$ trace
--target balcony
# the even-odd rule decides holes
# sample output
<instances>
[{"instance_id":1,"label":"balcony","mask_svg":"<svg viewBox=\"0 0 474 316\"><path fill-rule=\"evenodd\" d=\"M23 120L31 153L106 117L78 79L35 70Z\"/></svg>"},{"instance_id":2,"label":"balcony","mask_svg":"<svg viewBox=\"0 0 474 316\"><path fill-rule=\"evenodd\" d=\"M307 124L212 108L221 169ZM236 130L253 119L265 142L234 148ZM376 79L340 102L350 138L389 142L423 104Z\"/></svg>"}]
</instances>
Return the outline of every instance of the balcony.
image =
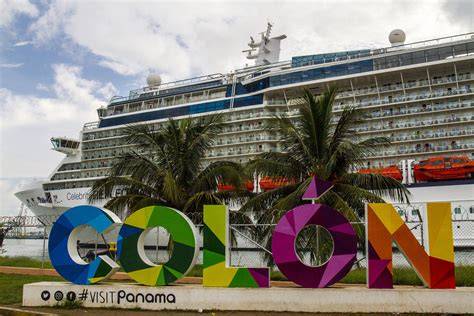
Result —
<instances>
[{"instance_id":1,"label":"balcony","mask_svg":"<svg viewBox=\"0 0 474 316\"><path fill-rule=\"evenodd\" d=\"M333 112L342 112L345 107L350 106L354 106L362 109L367 108L381 106L391 106L399 104L403 104L409 102L414 102L435 99L445 97L451 97L463 95L472 93L472 90L468 87L465 87L457 89L440 89L436 91L431 92L427 91L423 93L418 94L416 93L397 96L390 98L386 98L380 99L376 98L368 100L363 101L359 100L355 102L343 103L336 104L333 108Z\"/></svg>"},{"instance_id":2,"label":"balcony","mask_svg":"<svg viewBox=\"0 0 474 316\"><path fill-rule=\"evenodd\" d=\"M472 116L468 115L464 116L450 115L452 116L441 119L431 119L420 121L409 121L397 123L387 127L387 126L374 125L370 126L364 125L365 126L360 126L355 129L357 133L363 134L370 133L389 132L398 130L418 128L434 127L435 126L451 124L471 122L474 120L474 115Z\"/></svg>"}]
</instances>

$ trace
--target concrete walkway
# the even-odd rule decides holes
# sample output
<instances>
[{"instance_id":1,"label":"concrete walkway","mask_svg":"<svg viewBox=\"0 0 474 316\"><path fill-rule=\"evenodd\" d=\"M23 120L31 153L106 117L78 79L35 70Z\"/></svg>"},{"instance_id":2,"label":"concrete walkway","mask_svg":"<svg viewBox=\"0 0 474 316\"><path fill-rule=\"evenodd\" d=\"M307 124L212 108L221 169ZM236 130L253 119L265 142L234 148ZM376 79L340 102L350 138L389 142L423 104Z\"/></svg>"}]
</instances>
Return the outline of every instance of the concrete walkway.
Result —
<instances>
[{"instance_id":1,"label":"concrete walkway","mask_svg":"<svg viewBox=\"0 0 474 316\"><path fill-rule=\"evenodd\" d=\"M51 276L62 277L53 269L47 269L24 267L0 266L0 273L7 274L31 275L40 276ZM175 282L181 284L202 284L202 277L184 277ZM117 272L113 274L109 280L122 281L134 281L126 273L122 272ZM271 281L271 286L280 287L299 287L292 282L286 281ZM360 285L353 285L356 286L362 286Z\"/></svg>"}]
</instances>

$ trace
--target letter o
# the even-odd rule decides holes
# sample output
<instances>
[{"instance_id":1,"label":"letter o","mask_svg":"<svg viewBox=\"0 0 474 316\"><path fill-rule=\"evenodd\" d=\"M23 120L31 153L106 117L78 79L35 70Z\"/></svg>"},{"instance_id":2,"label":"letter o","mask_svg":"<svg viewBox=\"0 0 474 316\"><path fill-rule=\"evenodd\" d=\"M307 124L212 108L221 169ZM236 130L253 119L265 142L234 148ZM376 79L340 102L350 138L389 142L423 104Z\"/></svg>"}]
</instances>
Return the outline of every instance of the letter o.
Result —
<instances>
[{"instance_id":1,"label":"letter o","mask_svg":"<svg viewBox=\"0 0 474 316\"><path fill-rule=\"evenodd\" d=\"M194 225L186 215L179 211L172 208L161 206L149 206L141 209L133 213L126 219L119 233L117 247L117 252L118 260L124 271L133 279L142 284L151 286L166 285L171 283L182 277L189 272L196 262L199 250L197 246L198 235ZM162 265L157 265L150 261L144 252L145 231L155 227L163 227L168 231L173 242L173 251L168 262Z\"/></svg>"},{"instance_id":2,"label":"letter o","mask_svg":"<svg viewBox=\"0 0 474 316\"><path fill-rule=\"evenodd\" d=\"M320 288L330 286L344 277L350 270L356 259L357 249L357 238L354 229L344 216L335 210L325 205L317 204L306 204L297 207L289 211L281 218L274 231L272 237L272 250L274 261L282 273L290 280L306 288ZM295 242L298 235L306 225L319 225L325 228L331 234L334 244L334 248L333 253L329 260L323 265L314 267L302 263L295 250Z\"/></svg>"}]
</instances>

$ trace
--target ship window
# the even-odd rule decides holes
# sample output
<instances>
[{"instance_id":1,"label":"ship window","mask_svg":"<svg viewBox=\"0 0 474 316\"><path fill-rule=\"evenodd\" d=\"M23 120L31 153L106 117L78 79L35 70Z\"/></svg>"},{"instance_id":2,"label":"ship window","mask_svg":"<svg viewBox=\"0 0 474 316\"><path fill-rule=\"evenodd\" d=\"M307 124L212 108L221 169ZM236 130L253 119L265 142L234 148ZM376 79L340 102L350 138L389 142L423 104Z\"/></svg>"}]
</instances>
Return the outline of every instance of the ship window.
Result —
<instances>
[{"instance_id":1,"label":"ship window","mask_svg":"<svg viewBox=\"0 0 474 316\"><path fill-rule=\"evenodd\" d=\"M413 216L417 216L419 211L418 209L414 209L411 211L411 215Z\"/></svg>"},{"instance_id":2,"label":"ship window","mask_svg":"<svg viewBox=\"0 0 474 316\"><path fill-rule=\"evenodd\" d=\"M445 47L439 48L439 51L440 59L445 59L452 56L453 54L451 45L450 47Z\"/></svg>"},{"instance_id":3,"label":"ship window","mask_svg":"<svg viewBox=\"0 0 474 316\"><path fill-rule=\"evenodd\" d=\"M460 207L456 207L454 210L454 213L457 214L461 214L461 208Z\"/></svg>"},{"instance_id":4,"label":"ship window","mask_svg":"<svg viewBox=\"0 0 474 316\"><path fill-rule=\"evenodd\" d=\"M401 65L409 65L413 63L412 60L412 54L404 54L400 56L400 59Z\"/></svg>"},{"instance_id":5,"label":"ship window","mask_svg":"<svg viewBox=\"0 0 474 316\"><path fill-rule=\"evenodd\" d=\"M420 51L418 52L414 52L413 55L413 62L416 63L421 63L426 61L425 52L426 51Z\"/></svg>"},{"instance_id":6,"label":"ship window","mask_svg":"<svg viewBox=\"0 0 474 316\"><path fill-rule=\"evenodd\" d=\"M386 58L387 62L387 66L390 67L396 67L400 65L399 56L397 55L393 56L390 56Z\"/></svg>"},{"instance_id":7,"label":"ship window","mask_svg":"<svg viewBox=\"0 0 474 316\"><path fill-rule=\"evenodd\" d=\"M474 214L474 206L470 206L469 210L470 214Z\"/></svg>"},{"instance_id":8,"label":"ship window","mask_svg":"<svg viewBox=\"0 0 474 316\"><path fill-rule=\"evenodd\" d=\"M467 53L469 54L474 53L474 42L471 42L466 44L467 46Z\"/></svg>"},{"instance_id":9,"label":"ship window","mask_svg":"<svg viewBox=\"0 0 474 316\"><path fill-rule=\"evenodd\" d=\"M461 55L465 55L467 53L467 49L466 44L461 44L459 45L455 45L454 48L454 54L457 56Z\"/></svg>"},{"instance_id":10,"label":"ship window","mask_svg":"<svg viewBox=\"0 0 474 316\"><path fill-rule=\"evenodd\" d=\"M439 57L437 49L431 49L427 51L426 52L426 60L429 61L434 61L439 59Z\"/></svg>"}]
</instances>

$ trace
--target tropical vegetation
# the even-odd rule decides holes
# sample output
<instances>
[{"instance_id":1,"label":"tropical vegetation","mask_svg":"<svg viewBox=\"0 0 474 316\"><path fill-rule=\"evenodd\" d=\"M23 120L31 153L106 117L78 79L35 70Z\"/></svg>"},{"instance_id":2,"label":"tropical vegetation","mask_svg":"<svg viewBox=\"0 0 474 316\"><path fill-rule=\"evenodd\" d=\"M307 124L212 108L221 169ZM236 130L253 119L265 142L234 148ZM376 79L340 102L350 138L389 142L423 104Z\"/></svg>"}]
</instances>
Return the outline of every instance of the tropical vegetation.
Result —
<instances>
[{"instance_id":1,"label":"tropical vegetation","mask_svg":"<svg viewBox=\"0 0 474 316\"><path fill-rule=\"evenodd\" d=\"M222 129L222 117L217 115L177 121L172 119L155 131L144 125L128 126L126 132L126 141L132 149L117 159L108 177L94 183L90 197L91 202L105 197L110 199L105 206L111 210L132 212L149 205L165 205L181 210L197 223L201 222L203 204L225 204L232 202L242 205L240 211L231 213L233 222L252 222L270 224L277 223L283 212L303 203L302 196L314 176L333 183L330 190L318 198L317 202L328 205L340 211L353 223L361 222L365 202L383 202L386 197L401 202L408 202L408 190L397 180L378 174L361 174L356 172L368 158L390 143L386 137L355 138L354 129L362 117L355 107L345 107L338 115L332 111L337 92L336 87L330 87L319 96L315 96L307 89L298 103L300 116L290 117L285 115L275 116L267 128L268 132L280 137L281 151L267 152L261 154L244 168L240 164L228 161L219 161L204 165L205 154L211 147ZM300 235L297 248L303 251L318 248L317 252L312 251L310 257L311 262L321 263L322 257L328 257L332 248L329 234L324 235L321 229L308 230ZM247 192L243 184L249 177L244 175L256 175L283 180L284 185L258 194ZM254 238L270 249L272 225L256 225L252 231ZM362 242L364 237L362 224L353 224ZM126 193L120 196L112 196L117 187L123 188ZM232 186L233 190L218 190L219 183Z\"/></svg>"},{"instance_id":2,"label":"tropical vegetation","mask_svg":"<svg viewBox=\"0 0 474 316\"><path fill-rule=\"evenodd\" d=\"M317 202L328 205L340 211L352 222L361 222L365 202L383 202L386 197L399 202L407 202L410 194L403 184L392 178L377 174L362 174L356 172L370 156L375 154L390 143L389 139L384 137L373 137L361 139L355 138L355 127L362 117L357 108L350 106L344 108L340 114L334 114L333 107L337 92L336 87L330 87L319 96L315 97L309 90L303 92L304 97L299 100L299 117L289 117L285 115L276 116L267 128L269 132L280 136L281 152L264 152L247 165L247 172L277 179L284 179L285 185L259 194L244 204L240 210L245 214L254 214L258 223L276 223L285 211L304 203L301 198L310 183L313 176L333 183L332 188L318 198ZM321 244L331 249L328 237L321 236L322 240L313 236L321 230L314 230L300 236L299 248L313 249ZM269 247L272 227L260 226L255 232L260 241ZM355 224L360 240L364 239L363 226ZM311 261L319 261L311 251Z\"/></svg>"},{"instance_id":3,"label":"tropical vegetation","mask_svg":"<svg viewBox=\"0 0 474 316\"><path fill-rule=\"evenodd\" d=\"M94 183L90 196L91 201L110 198L105 207L117 212L133 212L143 207L154 205L160 205L172 207L180 210L186 214L196 223L201 222L202 208L204 204L222 204L247 198L251 194L242 187L245 180L242 166L237 163L226 161L213 162L206 166L202 163L206 153L213 144L222 127L222 118L218 114L202 118L175 120L170 120L158 129L153 130L146 126L129 126L126 130L126 143L134 145L133 149L119 157L113 166L109 176ZM221 191L217 190L219 182L231 185L236 189L229 191ZM123 188L125 193L119 196L113 196L113 192L118 187ZM236 217L241 213L233 213Z\"/></svg>"}]
</instances>

